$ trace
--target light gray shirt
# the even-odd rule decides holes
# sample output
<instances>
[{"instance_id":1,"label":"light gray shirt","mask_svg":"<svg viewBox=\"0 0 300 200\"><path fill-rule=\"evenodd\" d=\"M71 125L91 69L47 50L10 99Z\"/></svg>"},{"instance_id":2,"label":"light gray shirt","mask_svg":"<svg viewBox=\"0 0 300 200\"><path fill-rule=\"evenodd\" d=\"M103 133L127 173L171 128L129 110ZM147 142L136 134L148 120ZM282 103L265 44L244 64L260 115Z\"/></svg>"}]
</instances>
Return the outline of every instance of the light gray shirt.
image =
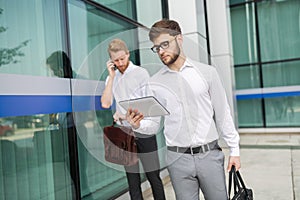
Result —
<instances>
[{"instance_id":1,"label":"light gray shirt","mask_svg":"<svg viewBox=\"0 0 300 200\"><path fill-rule=\"evenodd\" d=\"M150 86L155 96L169 111L171 115L165 116L164 127L164 132L167 146L193 147L208 143L219 138L219 132L230 148L230 156L239 156L239 136L235 128L224 89L218 74L214 67L201 63L193 61L187 58L184 64L178 72L171 70L167 67L163 68L150 79Z\"/></svg>"}]
</instances>

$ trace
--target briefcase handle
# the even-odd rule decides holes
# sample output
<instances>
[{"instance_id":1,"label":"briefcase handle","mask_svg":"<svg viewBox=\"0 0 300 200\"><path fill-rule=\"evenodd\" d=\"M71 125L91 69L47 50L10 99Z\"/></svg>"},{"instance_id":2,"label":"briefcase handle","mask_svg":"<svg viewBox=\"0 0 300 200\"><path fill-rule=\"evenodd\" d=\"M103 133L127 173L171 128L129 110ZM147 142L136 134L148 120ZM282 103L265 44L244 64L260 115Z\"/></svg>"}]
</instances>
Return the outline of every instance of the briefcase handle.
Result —
<instances>
[{"instance_id":1,"label":"briefcase handle","mask_svg":"<svg viewBox=\"0 0 300 200\"><path fill-rule=\"evenodd\" d=\"M238 192L237 191L237 186L238 188L238 189L242 187L245 191L248 196L248 193L246 187L242 178L239 171L236 171L235 166L232 166L232 167L229 173L229 185L228 192L229 198L230 198L232 183L232 176L234 179L234 193ZM240 185L241 183L241 187Z\"/></svg>"},{"instance_id":2,"label":"briefcase handle","mask_svg":"<svg viewBox=\"0 0 300 200\"><path fill-rule=\"evenodd\" d=\"M119 126L113 119L112 125L111 123L111 127L118 127Z\"/></svg>"},{"instance_id":3,"label":"briefcase handle","mask_svg":"<svg viewBox=\"0 0 300 200\"><path fill-rule=\"evenodd\" d=\"M110 126L120 126L118 123L117 125L117 122L113 119L112 125ZM124 124L123 123L122 121L124 120L120 119L121 126Z\"/></svg>"}]
</instances>

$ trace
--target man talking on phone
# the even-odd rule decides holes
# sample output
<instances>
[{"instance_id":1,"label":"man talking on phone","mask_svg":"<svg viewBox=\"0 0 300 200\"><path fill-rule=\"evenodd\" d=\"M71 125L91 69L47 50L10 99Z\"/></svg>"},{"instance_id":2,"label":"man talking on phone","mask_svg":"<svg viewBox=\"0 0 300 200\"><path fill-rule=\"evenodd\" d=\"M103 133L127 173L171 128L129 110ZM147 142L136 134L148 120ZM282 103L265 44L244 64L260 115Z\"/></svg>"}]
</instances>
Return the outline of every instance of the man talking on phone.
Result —
<instances>
[{"instance_id":1,"label":"man talking on phone","mask_svg":"<svg viewBox=\"0 0 300 200\"><path fill-rule=\"evenodd\" d=\"M151 90L147 88L149 76L148 72L143 68L133 64L129 59L130 55L129 51L125 42L119 39L113 39L108 46L108 51L110 58L107 62L107 69L109 74L106 80L106 84L101 99L102 108L109 108L113 103L114 99L116 103L116 111L113 117L115 122L122 126L130 126L130 122L126 122L126 111L117 103L121 101L135 98L139 98L151 95ZM159 120L145 117L141 116L143 119L139 128L134 130L139 158L142 163L146 176L152 188L153 196L155 200L164 200L165 197L163 185L159 174L160 172L160 167L157 149L156 133L157 133L159 126ZM142 200L143 198L141 188L141 183L139 169L139 161L137 164L130 166L125 166L126 174L129 187L129 192L131 200Z\"/></svg>"}]
</instances>

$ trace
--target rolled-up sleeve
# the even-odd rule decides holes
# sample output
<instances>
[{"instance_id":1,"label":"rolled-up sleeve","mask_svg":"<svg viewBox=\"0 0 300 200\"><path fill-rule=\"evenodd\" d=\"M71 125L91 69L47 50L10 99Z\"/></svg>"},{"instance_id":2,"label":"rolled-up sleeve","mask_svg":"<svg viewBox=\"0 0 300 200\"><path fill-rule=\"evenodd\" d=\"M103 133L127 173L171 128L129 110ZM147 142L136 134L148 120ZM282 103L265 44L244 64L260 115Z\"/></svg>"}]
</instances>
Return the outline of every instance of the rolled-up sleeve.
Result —
<instances>
[{"instance_id":1,"label":"rolled-up sleeve","mask_svg":"<svg viewBox=\"0 0 300 200\"><path fill-rule=\"evenodd\" d=\"M138 132L142 134L151 135L153 135L157 133L160 127L160 123L161 117L147 117L141 121L140 126L139 128L134 130L134 131Z\"/></svg>"}]
</instances>

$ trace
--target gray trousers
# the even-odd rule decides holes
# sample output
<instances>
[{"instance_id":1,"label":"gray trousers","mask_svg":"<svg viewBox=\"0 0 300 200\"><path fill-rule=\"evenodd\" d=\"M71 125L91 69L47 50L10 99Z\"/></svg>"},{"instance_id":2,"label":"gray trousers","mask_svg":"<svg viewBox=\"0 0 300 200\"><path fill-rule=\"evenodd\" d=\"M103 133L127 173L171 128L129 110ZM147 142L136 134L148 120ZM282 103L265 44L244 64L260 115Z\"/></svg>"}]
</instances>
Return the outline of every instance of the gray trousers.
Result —
<instances>
[{"instance_id":1,"label":"gray trousers","mask_svg":"<svg viewBox=\"0 0 300 200\"><path fill-rule=\"evenodd\" d=\"M195 155L178 153L170 151L167 151L167 157L168 169L173 187L176 195L176 200L199 200L199 189L201 189L206 200L228 200L226 185L224 167L224 154L220 149L216 149L203 153L193 154Z\"/></svg>"}]
</instances>

